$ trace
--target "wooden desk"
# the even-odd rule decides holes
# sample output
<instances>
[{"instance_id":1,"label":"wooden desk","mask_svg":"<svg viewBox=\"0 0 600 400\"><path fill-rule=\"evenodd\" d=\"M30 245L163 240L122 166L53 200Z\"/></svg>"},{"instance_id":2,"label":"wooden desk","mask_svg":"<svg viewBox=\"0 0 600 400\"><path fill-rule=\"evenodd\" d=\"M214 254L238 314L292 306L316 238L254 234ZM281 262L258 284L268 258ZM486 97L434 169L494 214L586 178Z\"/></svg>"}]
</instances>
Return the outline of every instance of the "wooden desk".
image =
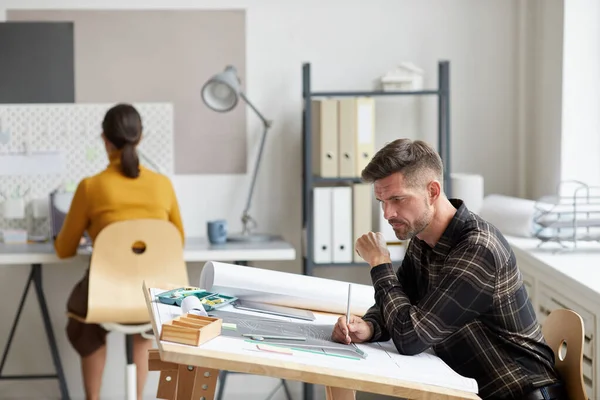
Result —
<instances>
[{"instance_id":1,"label":"wooden desk","mask_svg":"<svg viewBox=\"0 0 600 400\"><path fill-rule=\"evenodd\" d=\"M42 264L59 264L77 262L89 263L92 249L81 249L76 256L66 259L61 259L56 256L52 243L20 244L8 244L0 243L0 267L29 267L30 271L0 363L0 380L45 379L58 379L61 393L61 399L66 400L70 398L48 311L42 284ZM3 370L29 289L32 283L36 292L47 338L49 345L56 374L36 375L2 375ZM186 238L184 256L186 262L219 261L227 261L245 264L250 261L269 260L293 260L297 256L294 247L282 239L261 243L228 243L221 245L212 245L204 238Z\"/></svg>"},{"instance_id":2,"label":"wooden desk","mask_svg":"<svg viewBox=\"0 0 600 400\"><path fill-rule=\"evenodd\" d=\"M187 346L160 340L161 319L157 310L158 306L150 292L151 287L144 284L144 292L159 350L151 350L149 354L149 370L162 371L157 398L184 400L201 398L213 399L217 380L221 370L268 376L327 386L328 398L343 399L353 399L355 390L413 399L480 399L475 393L378 375L376 371L366 370L359 373L336 367L326 367L321 365L295 361L285 357L296 357L287 355L266 357L251 351L245 351L234 346L243 346L244 341L220 336L211 341L228 341L225 347L230 351L210 349L211 342L198 346Z\"/></svg>"}]
</instances>

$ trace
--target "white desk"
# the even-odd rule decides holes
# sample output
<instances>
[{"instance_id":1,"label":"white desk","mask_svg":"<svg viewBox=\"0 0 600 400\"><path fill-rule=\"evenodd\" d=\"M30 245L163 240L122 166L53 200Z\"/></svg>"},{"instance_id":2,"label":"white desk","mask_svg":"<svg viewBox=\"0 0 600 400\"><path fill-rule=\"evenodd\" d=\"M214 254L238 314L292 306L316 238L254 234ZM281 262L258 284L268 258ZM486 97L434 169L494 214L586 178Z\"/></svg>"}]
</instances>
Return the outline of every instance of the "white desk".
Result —
<instances>
[{"instance_id":1,"label":"white desk","mask_svg":"<svg viewBox=\"0 0 600 400\"><path fill-rule=\"evenodd\" d=\"M0 380L43 379L58 379L63 400L70 399L53 331L43 290L42 279L42 264L60 264L78 261L88 263L92 251L81 249L76 256L66 259L61 259L56 256L52 243L21 244L8 244L0 243L0 267L13 266L29 266L31 272L27 280L0 364ZM56 375L1 375L3 370L7 357L29 288L32 282L35 288L53 361L56 371ZM292 260L296 258L296 253L294 247L283 239L279 239L267 242L239 243L228 243L221 245L212 245L204 238L186 238L184 252L184 258L186 262L218 261L227 261L244 264L249 261L270 260Z\"/></svg>"},{"instance_id":2,"label":"white desk","mask_svg":"<svg viewBox=\"0 0 600 400\"><path fill-rule=\"evenodd\" d=\"M282 239L262 243L258 242L248 243L228 243L221 245L211 245L206 238L192 237L194 238L186 238L184 250L184 258L186 262L219 261L243 261L292 260L296 258L295 248ZM91 253L89 250L81 249L77 256L67 259L61 259L56 256L52 243L12 244L0 243L0 266L63 263L77 261L88 261Z\"/></svg>"}]
</instances>

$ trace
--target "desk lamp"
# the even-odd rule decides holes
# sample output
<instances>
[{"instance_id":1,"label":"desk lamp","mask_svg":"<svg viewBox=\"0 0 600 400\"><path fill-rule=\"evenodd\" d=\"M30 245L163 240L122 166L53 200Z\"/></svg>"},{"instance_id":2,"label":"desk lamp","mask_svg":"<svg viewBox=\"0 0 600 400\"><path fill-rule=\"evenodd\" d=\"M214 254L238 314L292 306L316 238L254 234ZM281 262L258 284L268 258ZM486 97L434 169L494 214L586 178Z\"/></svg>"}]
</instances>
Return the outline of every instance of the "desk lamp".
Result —
<instances>
[{"instance_id":1,"label":"desk lamp","mask_svg":"<svg viewBox=\"0 0 600 400\"><path fill-rule=\"evenodd\" d=\"M271 239L273 235L252 233L252 229L256 227L256 221L250 216L249 211L256 180L258 170L262 156L266 137L268 129L271 127L272 121L266 119L248 99L241 89L240 81L238 77L236 68L232 66L227 66L224 71L217 74L210 78L204 85L202 89L202 97L205 104L214 111L221 112L227 112L233 109L237 104L240 96L260 119L263 124L263 132L258 154L254 168L252 179L246 205L241 218L243 229L241 234L229 235L227 241L267 241Z\"/></svg>"}]
</instances>

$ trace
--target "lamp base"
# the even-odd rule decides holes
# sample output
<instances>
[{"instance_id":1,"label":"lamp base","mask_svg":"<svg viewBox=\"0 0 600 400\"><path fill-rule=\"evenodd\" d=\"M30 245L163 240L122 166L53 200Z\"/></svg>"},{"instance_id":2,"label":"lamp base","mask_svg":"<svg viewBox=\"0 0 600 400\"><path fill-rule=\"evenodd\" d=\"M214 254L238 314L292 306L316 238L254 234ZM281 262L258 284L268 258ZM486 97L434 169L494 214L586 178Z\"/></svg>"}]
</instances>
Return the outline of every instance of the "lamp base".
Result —
<instances>
[{"instance_id":1,"label":"lamp base","mask_svg":"<svg viewBox=\"0 0 600 400\"><path fill-rule=\"evenodd\" d=\"M240 233L238 234L228 235L227 242L266 242L271 241L277 238L277 236L268 234L253 233L251 234Z\"/></svg>"}]
</instances>

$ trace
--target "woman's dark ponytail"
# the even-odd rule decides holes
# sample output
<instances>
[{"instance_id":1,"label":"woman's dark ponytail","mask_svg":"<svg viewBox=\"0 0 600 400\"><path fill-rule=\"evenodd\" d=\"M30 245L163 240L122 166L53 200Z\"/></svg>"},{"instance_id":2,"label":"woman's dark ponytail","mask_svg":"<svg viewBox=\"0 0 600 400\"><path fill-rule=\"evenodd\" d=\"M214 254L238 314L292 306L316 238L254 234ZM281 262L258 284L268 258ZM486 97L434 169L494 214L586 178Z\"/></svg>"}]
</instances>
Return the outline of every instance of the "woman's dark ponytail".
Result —
<instances>
[{"instance_id":1,"label":"woman's dark ponytail","mask_svg":"<svg viewBox=\"0 0 600 400\"><path fill-rule=\"evenodd\" d=\"M118 104L107 111L102 124L104 136L121 152L121 170L126 177L132 178L136 178L140 175L139 160L136 147L141 138L142 132L142 124L140 115L132 105L128 104Z\"/></svg>"},{"instance_id":2,"label":"woman's dark ponytail","mask_svg":"<svg viewBox=\"0 0 600 400\"><path fill-rule=\"evenodd\" d=\"M139 175L139 160L137 152L133 144L128 143L123 146L121 157L121 165L122 171L124 175L130 178L137 178Z\"/></svg>"}]
</instances>

